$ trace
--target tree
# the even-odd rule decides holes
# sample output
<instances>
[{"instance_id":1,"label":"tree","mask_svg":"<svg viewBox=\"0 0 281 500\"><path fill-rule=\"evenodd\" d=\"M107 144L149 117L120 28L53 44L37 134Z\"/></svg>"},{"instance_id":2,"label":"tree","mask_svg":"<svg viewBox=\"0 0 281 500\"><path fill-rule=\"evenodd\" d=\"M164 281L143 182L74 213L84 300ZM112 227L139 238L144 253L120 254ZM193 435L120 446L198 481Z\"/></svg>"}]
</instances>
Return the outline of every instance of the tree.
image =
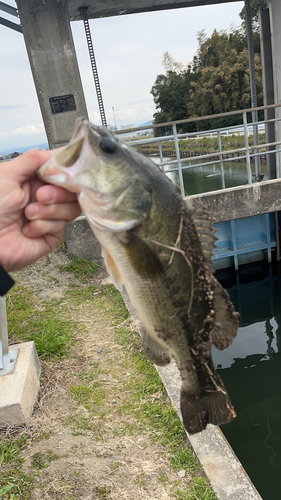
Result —
<instances>
[{"instance_id":1,"label":"tree","mask_svg":"<svg viewBox=\"0 0 281 500\"><path fill-rule=\"evenodd\" d=\"M192 82L190 86L188 109L189 115L194 116L200 116L216 114L251 107L249 65L247 42L243 34L237 30L232 30L229 34L225 31L219 32L215 30L210 38L204 40L198 51L194 67L200 74L197 80ZM258 105L263 105L262 76L260 53L255 53L255 62L257 86ZM237 116L235 116L208 122L197 122L197 129L209 127L217 127L237 124ZM241 115L239 119L241 123Z\"/></svg>"},{"instance_id":2,"label":"tree","mask_svg":"<svg viewBox=\"0 0 281 500\"><path fill-rule=\"evenodd\" d=\"M216 114L251 107L250 90L249 65L246 31L242 28L231 29L230 32L214 30L210 38L203 29L198 34L198 49L193 59L193 63L186 68L181 64L176 62L169 53L165 53L163 62L166 70L166 74L158 75L154 85L151 90L157 111L154 115L155 123L161 123L162 118L166 121L180 120L193 116L200 116ZM258 33L254 31L254 43L258 104L263 105L262 78L259 37ZM234 116L216 120L196 122L196 130L212 128L237 124L241 117ZM180 131L194 131L195 125L190 123L182 126ZM162 133L161 129L156 129L158 134Z\"/></svg>"},{"instance_id":3,"label":"tree","mask_svg":"<svg viewBox=\"0 0 281 500\"><path fill-rule=\"evenodd\" d=\"M167 69L166 75L158 75L154 84L151 90L153 96L157 111L154 115L154 123L160 123L164 121L172 121L184 119L189 117L188 112L187 104L190 86L191 77L191 68L183 69L183 67L180 63L176 63L167 51L164 56L164 62ZM183 126L178 128L181 132L190 131L195 127L189 124L183 124ZM160 135L163 131L159 128L155 129L155 134ZM168 68L178 69L176 71L172 70Z\"/></svg>"},{"instance_id":4,"label":"tree","mask_svg":"<svg viewBox=\"0 0 281 500\"><path fill-rule=\"evenodd\" d=\"M252 24L254 30L258 30L259 22L259 9L266 8L267 6L266 0L250 0L250 8L251 12ZM245 25L246 21L245 8L244 6L239 14L239 15Z\"/></svg>"}]
</instances>

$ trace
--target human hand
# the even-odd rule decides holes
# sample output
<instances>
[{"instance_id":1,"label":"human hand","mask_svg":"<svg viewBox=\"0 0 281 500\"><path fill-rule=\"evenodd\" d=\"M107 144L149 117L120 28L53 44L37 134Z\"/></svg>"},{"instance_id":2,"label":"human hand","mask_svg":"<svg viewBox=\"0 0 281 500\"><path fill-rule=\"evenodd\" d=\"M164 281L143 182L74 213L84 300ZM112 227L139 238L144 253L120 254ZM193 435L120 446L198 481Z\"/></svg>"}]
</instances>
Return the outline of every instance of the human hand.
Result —
<instances>
[{"instance_id":1,"label":"human hand","mask_svg":"<svg viewBox=\"0 0 281 500\"><path fill-rule=\"evenodd\" d=\"M76 194L57 186L46 184L36 177L35 173L56 151L48 151L32 150L14 159L0 164L0 264L7 272L18 270L34 262L44 255L51 252L63 238L66 224L80 215L81 210L78 204Z\"/></svg>"}]
</instances>

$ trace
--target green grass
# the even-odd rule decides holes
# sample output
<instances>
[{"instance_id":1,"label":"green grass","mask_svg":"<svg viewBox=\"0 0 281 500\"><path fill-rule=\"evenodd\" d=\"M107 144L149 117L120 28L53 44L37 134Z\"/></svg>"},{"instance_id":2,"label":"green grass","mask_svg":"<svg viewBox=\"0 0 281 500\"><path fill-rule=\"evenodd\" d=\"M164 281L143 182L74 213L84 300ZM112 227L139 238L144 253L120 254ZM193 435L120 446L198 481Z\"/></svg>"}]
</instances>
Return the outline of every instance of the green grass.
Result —
<instances>
[{"instance_id":1,"label":"green grass","mask_svg":"<svg viewBox=\"0 0 281 500\"><path fill-rule=\"evenodd\" d=\"M190 138L186 140L180 139L179 142L179 150L192 153L210 153L218 151L218 141L216 136L212 137ZM221 138L222 151L225 151L245 147L244 136L233 135L228 136L222 135ZM159 155L158 142L144 145L135 146L137 149L145 154L154 154ZM163 152L168 151L175 151L174 141L171 138L171 141L163 142L161 145ZM265 134L259 134L259 143L262 144L265 142ZM249 135L249 145L253 145L253 136Z\"/></svg>"},{"instance_id":2,"label":"green grass","mask_svg":"<svg viewBox=\"0 0 281 500\"><path fill-rule=\"evenodd\" d=\"M27 441L26 436L21 436L17 438L12 438L0 444L0 467L1 471L0 480L0 496L1 500L12 500L20 498L23 500L27 500L31 499L30 495L33 479L28 475L22 471L22 465L24 461L19 455L19 453L24 447Z\"/></svg>"},{"instance_id":3,"label":"green grass","mask_svg":"<svg viewBox=\"0 0 281 500\"><path fill-rule=\"evenodd\" d=\"M74 326L73 322L60 317L59 309L61 305L62 300L53 300L49 303L45 303L43 309L36 309L37 301L31 291L17 284L7 295L7 316L9 328L9 336L16 339L17 342L34 341L40 359L59 359L67 355L69 349L73 342L73 336Z\"/></svg>"},{"instance_id":4,"label":"green grass","mask_svg":"<svg viewBox=\"0 0 281 500\"><path fill-rule=\"evenodd\" d=\"M83 282L99 274L99 266L95 263L85 258L79 258L71 254L67 256L72 260L69 264L60 267L61 270L64 271L72 272L77 279L79 279Z\"/></svg>"}]
</instances>

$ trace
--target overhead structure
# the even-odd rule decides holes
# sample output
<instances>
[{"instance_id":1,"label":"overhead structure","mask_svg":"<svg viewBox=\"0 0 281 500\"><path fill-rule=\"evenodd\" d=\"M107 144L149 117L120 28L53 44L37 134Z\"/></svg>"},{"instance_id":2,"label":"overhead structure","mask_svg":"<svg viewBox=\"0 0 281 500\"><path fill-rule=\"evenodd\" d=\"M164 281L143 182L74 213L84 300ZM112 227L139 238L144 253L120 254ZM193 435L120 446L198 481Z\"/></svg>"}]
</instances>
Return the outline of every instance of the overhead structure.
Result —
<instances>
[{"instance_id":1,"label":"overhead structure","mask_svg":"<svg viewBox=\"0 0 281 500\"><path fill-rule=\"evenodd\" d=\"M18 10L15 8L0 1L0 11L1 11L5 12L14 17L19 18ZM22 33L22 29L20 25L0 16L0 24L1 24L9 28L19 32Z\"/></svg>"},{"instance_id":2,"label":"overhead structure","mask_svg":"<svg viewBox=\"0 0 281 500\"><path fill-rule=\"evenodd\" d=\"M90 19L139 13L188 7L199 6L204 6L223 3L233 3L233 1L242 1L240 0L159 0L111 0L107 1L101 0L68 0L68 11L71 21L80 20L82 19L81 11L79 9L84 6L88 6L88 18Z\"/></svg>"}]
</instances>

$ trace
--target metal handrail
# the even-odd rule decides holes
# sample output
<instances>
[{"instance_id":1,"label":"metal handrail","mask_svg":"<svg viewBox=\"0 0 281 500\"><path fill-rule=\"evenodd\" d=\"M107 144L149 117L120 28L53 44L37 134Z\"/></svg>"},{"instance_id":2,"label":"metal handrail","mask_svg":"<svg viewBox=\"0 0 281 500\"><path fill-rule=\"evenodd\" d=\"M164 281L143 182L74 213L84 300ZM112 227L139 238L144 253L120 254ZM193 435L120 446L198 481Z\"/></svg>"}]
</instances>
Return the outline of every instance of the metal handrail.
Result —
<instances>
[{"instance_id":1,"label":"metal handrail","mask_svg":"<svg viewBox=\"0 0 281 500\"><path fill-rule=\"evenodd\" d=\"M154 143L158 143L160 162L158 166L163 169L168 165L175 165L176 168L165 169L166 173L178 171L179 177L179 183L182 196L186 195L185 194L183 179L183 170L191 168L219 164L221 169L222 189L225 189L225 179L223 162L235 161L244 159L246 162L248 184L252 184L253 180L253 176L251 164L251 159L255 159L256 168L255 177L256 181L260 179L259 172L259 164L261 155L276 154L276 177L280 178L280 165L281 141L270 142L257 145L249 145L249 132L252 128L271 123L274 123L276 137L278 124L281 119L277 117L269 120L263 120L247 123L247 113L262 110L281 107L281 103L255 108L251 108L201 117L197 117L154 125L118 131L122 133L138 131L168 126L172 127L172 135L166 136L128 141L130 145L134 146ZM187 139L195 137L210 136L216 135L218 142L218 151L202 155L194 156L188 158L188 162L197 161L192 165L183 165L187 158L181 158L179 139ZM244 124L202 131L180 134L177 133L177 125L197 121L202 121L222 117L232 116L233 115L242 114ZM237 131L241 132L244 139L244 147L228 150L222 150L221 139L221 134ZM161 144L167 141L173 141L175 145L176 160L164 161L163 153ZM215 157L219 160L206 161L198 164L198 160L208 160ZM230 154L234 156L231 158L224 158ZM275 149L268 150L269 146ZM261 149L268 149L262 152Z\"/></svg>"}]
</instances>

